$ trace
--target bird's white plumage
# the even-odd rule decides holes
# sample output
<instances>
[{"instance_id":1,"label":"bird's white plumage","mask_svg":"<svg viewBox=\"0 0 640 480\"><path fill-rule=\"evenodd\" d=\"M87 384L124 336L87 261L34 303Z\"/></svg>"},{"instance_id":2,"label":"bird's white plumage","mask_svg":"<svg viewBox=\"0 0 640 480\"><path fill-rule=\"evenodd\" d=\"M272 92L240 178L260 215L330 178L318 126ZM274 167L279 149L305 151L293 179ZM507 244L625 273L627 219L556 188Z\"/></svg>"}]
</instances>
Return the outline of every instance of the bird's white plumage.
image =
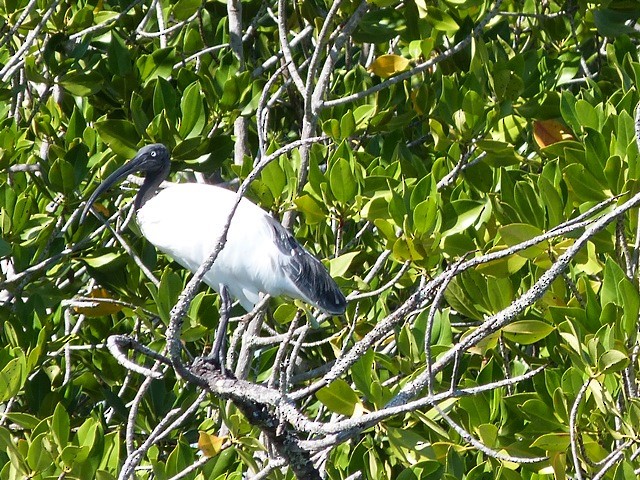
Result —
<instances>
[{"instance_id":1,"label":"bird's white plumage","mask_svg":"<svg viewBox=\"0 0 640 480\"><path fill-rule=\"evenodd\" d=\"M189 183L175 185L160 191L137 211L137 220L143 234L151 243L189 270L195 271L210 255L223 228L236 197L234 192L211 185ZM259 300L261 292L269 292L272 296L285 295L299 298L304 296L284 271L291 258L279 248L275 240L274 220L264 211L248 200L242 199L234 216L227 237L227 242L210 271L204 276L204 281L215 290L219 292L221 285L226 285L231 295L239 300L240 304L249 312Z\"/></svg>"},{"instance_id":2,"label":"bird's white plumage","mask_svg":"<svg viewBox=\"0 0 640 480\"><path fill-rule=\"evenodd\" d=\"M238 299L245 309L251 310L259 300L262 293L274 296L285 295L303 300L330 314L343 314L347 305L346 299L323 265L300 245L282 225L249 200L241 199L229 229L225 246L203 279L218 292L225 285L232 296ZM200 184L180 184L157 192L157 188L170 172L171 164L169 150L162 143L143 146L131 161L121 166L100 184L87 201L80 217L82 223L95 199L118 181L130 174L139 171L145 172L145 179L134 200L138 223L144 235L152 244L194 273L213 251L235 202L236 193L215 186Z\"/></svg>"}]
</instances>

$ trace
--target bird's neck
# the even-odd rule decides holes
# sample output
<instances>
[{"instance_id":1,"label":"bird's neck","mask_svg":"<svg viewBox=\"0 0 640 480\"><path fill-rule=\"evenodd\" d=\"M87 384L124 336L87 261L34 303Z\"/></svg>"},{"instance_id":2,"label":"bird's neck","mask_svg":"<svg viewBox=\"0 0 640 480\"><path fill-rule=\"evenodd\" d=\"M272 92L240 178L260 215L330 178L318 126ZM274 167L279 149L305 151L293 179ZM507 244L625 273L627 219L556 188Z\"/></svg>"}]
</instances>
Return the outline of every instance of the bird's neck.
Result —
<instances>
[{"instance_id":1,"label":"bird's neck","mask_svg":"<svg viewBox=\"0 0 640 480\"><path fill-rule=\"evenodd\" d=\"M136 196L134 203L134 207L136 211L143 207L145 203L153 197L156 193L156 191L160 185L168 175L169 171L169 166L161 171L153 172L147 172L145 179Z\"/></svg>"}]
</instances>

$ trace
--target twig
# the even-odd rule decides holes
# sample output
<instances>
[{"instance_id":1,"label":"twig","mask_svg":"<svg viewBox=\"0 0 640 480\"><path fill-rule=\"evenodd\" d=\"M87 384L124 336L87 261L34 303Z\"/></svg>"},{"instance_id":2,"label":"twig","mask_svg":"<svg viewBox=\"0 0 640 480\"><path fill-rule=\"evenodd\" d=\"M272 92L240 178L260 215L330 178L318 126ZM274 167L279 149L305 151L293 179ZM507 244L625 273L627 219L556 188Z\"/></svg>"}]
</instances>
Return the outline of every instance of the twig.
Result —
<instances>
[{"instance_id":1,"label":"twig","mask_svg":"<svg viewBox=\"0 0 640 480\"><path fill-rule=\"evenodd\" d=\"M352 301L371 297L376 296L385 291L389 289L398 282L403 275L407 272L411 265L411 261L405 261L395 276L390 280L377 289L368 292L360 293L353 292L347 296L347 301Z\"/></svg>"},{"instance_id":2,"label":"twig","mask_svg":"<svg viewBox=\"0 0 640 480\"><path fill-rule=\"evenodd\" d=\"M529 458L525 457L517 457L501 453L488 447L474 438L473 436L458 424L450 417L437 405L433 403L433 407L450 426L454 430L467 442L473 445L477 449L489 456L500 460L505 461L523 464L529 464L542 462L547 460L549 457L533 457Z\"/></svg>"},{"instance_id":3,"label":"twig","mask_svg":"<svg viewBox=\"0 0 640 480\"><path fill-rule=\"evenodd\" d=\"M590 377L581 387L572 405L570 413L570 433L571 451L577 480L581 480L583 479L578 451L578 444L577 437L579 434L577 426L577 418L579 406L587 390L592 379Z\"/></svg>"},{"instance_id":4,"label":"twig","mask_svg":"<svg viewBox=\"0 0 640 480\"><path fill-rule=\"evenodd\" d=\"M270 473L278 469L286 466L286 462L282 459L276 459L270 461L261 471L256 474L252 476L247 478L247 480L263 480L267 478Z\"/></svg>"},{"instance_id":5,"label":"twig","mask_svg":"<svg viewBox=\"0 0 640 480\"><path fill-rule=\"evenodd\" d=\"M150 378L158 379L163 377L163 373L157 371L155 365L150 369L142 366L128 359L125 354L120 350L123 348L128 348L151 358L162 364L170 365L169 359L155 351L142 345L130 336L120 335L111 335L107 340L107 346L110 352L121 365L130 370Z\"/></svg>"}]
</instances>

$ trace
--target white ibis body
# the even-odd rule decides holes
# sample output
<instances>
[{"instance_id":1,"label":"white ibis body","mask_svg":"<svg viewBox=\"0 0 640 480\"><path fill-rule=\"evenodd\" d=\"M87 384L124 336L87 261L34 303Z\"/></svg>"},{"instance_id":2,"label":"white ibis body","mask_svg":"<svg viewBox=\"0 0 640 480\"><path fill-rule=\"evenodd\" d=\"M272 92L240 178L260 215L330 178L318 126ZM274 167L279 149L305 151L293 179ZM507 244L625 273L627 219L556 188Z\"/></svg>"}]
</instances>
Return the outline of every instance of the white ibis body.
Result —
<instances>
[{"instance_id":1,"label":"white ibis body","mask_svg":"<svg viewBox=\"0 0 640 480\"><path fill-rule=\"evenodd\" d=\"M330 314L343 314L346 307L345 297L322 264L299 244L284 227L259 207L247 199L242 199L231 222L225 246L204 278L205 282L217 292L223 287L249 312L264 294L300 299ZM133 159L110 175L95 191L85 205L81 222L97 197L120 179L136 171L145 172L145 179L134 201L138 223L143 234L151 243L190 271L195 272L211 253L224 226L236 196L234 192L212 185L189 183L175 185L155 192L170 172L170 157L167 148L161 144L153 144L141 148Z\"/></svg>"}]
</instances>

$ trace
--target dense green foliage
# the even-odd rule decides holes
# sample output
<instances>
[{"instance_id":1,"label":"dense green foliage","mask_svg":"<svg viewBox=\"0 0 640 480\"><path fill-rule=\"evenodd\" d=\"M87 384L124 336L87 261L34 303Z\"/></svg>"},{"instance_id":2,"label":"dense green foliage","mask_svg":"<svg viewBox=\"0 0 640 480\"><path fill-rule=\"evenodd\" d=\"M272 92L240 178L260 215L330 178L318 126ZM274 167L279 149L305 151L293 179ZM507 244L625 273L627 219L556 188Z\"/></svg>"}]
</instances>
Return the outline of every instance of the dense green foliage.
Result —
<instances>
[{"instance_id":1,"label":"dense green foliage","mask_svg":"<svg viewBox=\"0 0 640 480\"><path fill-rule=\"evenodd\" d=\"M248 196L279 219L295 210L290 229L307 248L322 259L351 301L346 316L307 322L288 299L272 299L265 327L253 335L267 337L241 376L252 382L295 392L323 377L336 359L355 357L334 380L298 400L297 407L308 419L331 424L422 399L424 403L364 424L322 447L314 458L333 480L360 472L369 479L506 479L633 478L640 467L638 380L640 235L637 200L640 166L634 121L640 78L636 4L622 0L553 2L506 0L500 4L483 0L326 2L311 0L289 4L278 31L278 2L242 1L239 45L232 8L221 2L192 0L56 2L11 0L0 6L0 479L114 479L156 426L193 406L183 422L142 452L136 478L172 479L201 458L200 465L180 479L249 478L271 464L269 478L293 478L292 470L275 465L257 428L229 402L210 394L198 400L199 390L169 370L161 380L148 381L120 365L104 345L110 334L127 334L161 353L172 308L190 275L142 238L134 220L123 226L133 192L125 187L101 199L96 209L114 219L109 230L95 216L78 225L82 203L101 181L146 143L163 142L173 151L174 181L246 179L256 160L296 140L325 135L272 161L251 185ZM195 358L212 344L219 315L219 297L202 287L190 306L181 335L187 351ZM238 350L252 342L231 322L228 340ZM625 208L598 229L588 230L617 206ZM390 319L388 330L367 344L375 327ZM294 346L280 357L285 332ZM293 45L282 58L282 33ZM585 246L574 253L570 248L582 234ZM543 235L524 251L521 242ZM567 265L548 281L545 272ZM151 366L141 354L131 360Z\"/></svg>"}]
</instances>

